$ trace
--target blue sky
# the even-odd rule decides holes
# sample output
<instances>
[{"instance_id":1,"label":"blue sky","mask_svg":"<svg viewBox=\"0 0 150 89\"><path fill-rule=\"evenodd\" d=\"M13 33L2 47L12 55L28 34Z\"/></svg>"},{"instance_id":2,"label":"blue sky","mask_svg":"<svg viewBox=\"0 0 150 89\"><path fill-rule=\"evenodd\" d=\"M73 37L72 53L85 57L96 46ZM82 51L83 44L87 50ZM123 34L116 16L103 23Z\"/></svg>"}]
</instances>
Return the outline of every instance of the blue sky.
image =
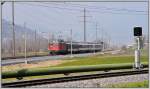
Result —
<instances>
[{"instance_id":1,"label":"blue sky","mask_svg":"<svg viewBox=\"0 0 150 89\"><path fill-rule=\"evenodd\" d=\"M87 22L87 27L86 25L87 31L87 41L91 41L95 40L95 34L96 24L97 22L98 34L98 39L102 39L102 33L103 31L103 36L106 40L110 39L113 44L121 45L124 44L129 44L133 43L133 27L136 26L142 26L143 28L143 34L149 35L148 34L148 13L147 11L148 7L148 3L146 2L67 2L65 3L47 2L40 3L36 2L32 3L26 2L18 2L20 3L15 3L15 23L20 25L24 25L24 21L27 25L27 27L40 32L48 32L52 33L57 37L61 32L61 34L64 38L69 37L69 30L72 29L73 31L73 39L77 41L83 41L83 9L86 8ZM6 2L3 6L3 19L8 20L6 21L11 21L11 4L10 2Z\"/></svg>"}]
</instances>

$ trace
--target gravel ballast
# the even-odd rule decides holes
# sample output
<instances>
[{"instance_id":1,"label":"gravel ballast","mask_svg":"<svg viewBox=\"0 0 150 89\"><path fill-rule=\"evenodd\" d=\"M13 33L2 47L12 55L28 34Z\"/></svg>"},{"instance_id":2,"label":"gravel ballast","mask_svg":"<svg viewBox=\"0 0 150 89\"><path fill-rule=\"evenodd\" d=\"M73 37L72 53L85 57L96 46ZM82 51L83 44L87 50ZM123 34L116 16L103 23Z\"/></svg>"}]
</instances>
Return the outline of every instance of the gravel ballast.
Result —
<instances>
[{"instance_id":1,"label":"gravel ballast","mask_svg":"<svg viewBox=\"0 0 150 89\"><path fill-rule=\"evenodd\" d=\"M107 87L108 84L114 84L121 83L134 82L138 82L146 80L150 79L149 78L148 74L140 74L136 75L132 75L126 76L115 77L103 78L91 79L87 80L83 80L68 82L60 83L50 84L40 85L32 86L28 86L28 88L98 88Z\"/></svg>"}]
</instances>

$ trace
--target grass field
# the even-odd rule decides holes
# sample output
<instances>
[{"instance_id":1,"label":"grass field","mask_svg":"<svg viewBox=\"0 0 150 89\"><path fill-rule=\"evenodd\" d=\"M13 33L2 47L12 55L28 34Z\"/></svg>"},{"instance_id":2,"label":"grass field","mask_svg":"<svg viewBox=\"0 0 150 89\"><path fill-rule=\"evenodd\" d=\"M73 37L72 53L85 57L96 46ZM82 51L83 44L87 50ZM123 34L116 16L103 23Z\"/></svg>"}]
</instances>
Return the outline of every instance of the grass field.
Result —
<instances>
[{"instance_id":1,"label":"grass field","mask_svg":"<svg viewBox=\"0 0 150 89\"><path fill-rule=\"evenodd\" d=\"M5 66L2 67L2 72L5 71L15 70L19 69L30 68L28 69L33 68L37 67L35 68L47 67L51 68L52 67L58 67L73 66L91 65L106 64L113 64L128 63L134 63L134 56L128 55L114 55L116 56L112 55L94 55L96 56L82 57L78 57L70 58L62 59L62 64L61 62L56 65L51 65L53 64L52 61L47 61L45 65L43 62L42 62L38 64L27 64L26 66L24 65L21 66L21 64L17 65ZM30 79L28 80L32 79L45 78L49 78L51 75L47 75L49 76L38 76L40 77L36 76L24 78L26 79L24 80L28 79L26 80ZM141 58L142 62L148 62L148 56L142 56ZM1 82L16 81L16 79L15 79L5 79ZM56 75L52 75L54 77L59 77Z\"/></svg>"},{"instance_id":2,"label":"grass field","mask_svg":"<svg viewBox=\"0 0 150 89\"><path fill-rule=\"evenodd\" d=\"M48 67L58 67L73 66L91 65L106 64L112 64L127 63L134 63L134 56L126 55L119 55L121 56L115 55L117 56L109 55L104 55L106 56L98 55L94 55L96 56L80 57L68 58L60 60L53 60L45 61L37 63L25 64L20 64L12 65L4 66L2 67L2 71L6 71L15 70L29 68L33 68ZM142 56L141 59L142 62L148 62L148 56Z\"/></svg>"},{"instance_id":3,"label":"grass field","mask_svg":"<svg viewBox=\"0 0 150 89\"><path fill-rule=\"evenodd\" d=\"M106 86L108 89L108 87L111 88L148 88L149 86L149 81L147 80L145 81L139 82L135 82L123 83L110 85Z\"/></svg>"},{"instance_id":4,"label":"grass field","mask_svg":"<svg viewBox=\"0 0 150 89\"><path fill-rule=\"evenodd\" d=\"M70 61L71 60L75 60L73 61L62 63L58 65L57 64L57 68L59 66L75 66L86 65L90 65L105 64L111 64L126 63L134 63L134 56L129 56L125 55L119 56L102 56L96 55L98 56L83 57L72 58L72 59L70 57ZM148 56L142 56L141 59L142 62L148 62ZM69 60L68 58L67 60Z\"/></svg>"}]
</instances>

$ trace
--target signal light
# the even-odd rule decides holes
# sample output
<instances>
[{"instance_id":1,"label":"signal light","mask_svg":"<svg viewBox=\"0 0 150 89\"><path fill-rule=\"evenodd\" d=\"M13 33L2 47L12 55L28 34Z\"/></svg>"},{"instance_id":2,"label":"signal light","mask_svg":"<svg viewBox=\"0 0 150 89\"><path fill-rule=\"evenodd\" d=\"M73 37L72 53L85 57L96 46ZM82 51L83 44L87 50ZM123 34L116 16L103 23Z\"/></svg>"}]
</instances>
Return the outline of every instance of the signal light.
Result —
<instances>
[{"instance_id":1,"label":"signal light","mask_svg":"<svg viewBox=\"0 0 150 89\"><path fill-rule=\"evenodd\" d=\"M134 36L142 36L142 27L134 27Z\"/></svg>"}]
</instances>

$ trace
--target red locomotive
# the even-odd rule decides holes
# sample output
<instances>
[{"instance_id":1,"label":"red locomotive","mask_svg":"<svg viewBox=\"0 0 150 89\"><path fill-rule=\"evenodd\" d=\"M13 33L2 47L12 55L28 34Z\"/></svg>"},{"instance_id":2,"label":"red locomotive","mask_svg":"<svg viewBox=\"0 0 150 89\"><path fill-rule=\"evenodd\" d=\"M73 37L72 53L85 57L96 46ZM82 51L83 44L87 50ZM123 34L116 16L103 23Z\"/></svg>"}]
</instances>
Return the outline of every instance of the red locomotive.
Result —
<instances>
[{"instance_id":1,"label":"red locomotive","mask_svg":"<svg viewBox=\"0 0 150 89\"><path fill-rule=\"evenodd\" d=\"M75 53L82 53L91 52L96 51L94 52L101 51L102 50L102 46L103 42L99 43L84 42L72 42L72 52ZM71 42L66 42L62 40L57 40L59 41L54 41L53 43L49 44L48 48L49 52L49 53L53 55L54 54L66 54L71 52Z\"/></svg>"}]
</instances>

